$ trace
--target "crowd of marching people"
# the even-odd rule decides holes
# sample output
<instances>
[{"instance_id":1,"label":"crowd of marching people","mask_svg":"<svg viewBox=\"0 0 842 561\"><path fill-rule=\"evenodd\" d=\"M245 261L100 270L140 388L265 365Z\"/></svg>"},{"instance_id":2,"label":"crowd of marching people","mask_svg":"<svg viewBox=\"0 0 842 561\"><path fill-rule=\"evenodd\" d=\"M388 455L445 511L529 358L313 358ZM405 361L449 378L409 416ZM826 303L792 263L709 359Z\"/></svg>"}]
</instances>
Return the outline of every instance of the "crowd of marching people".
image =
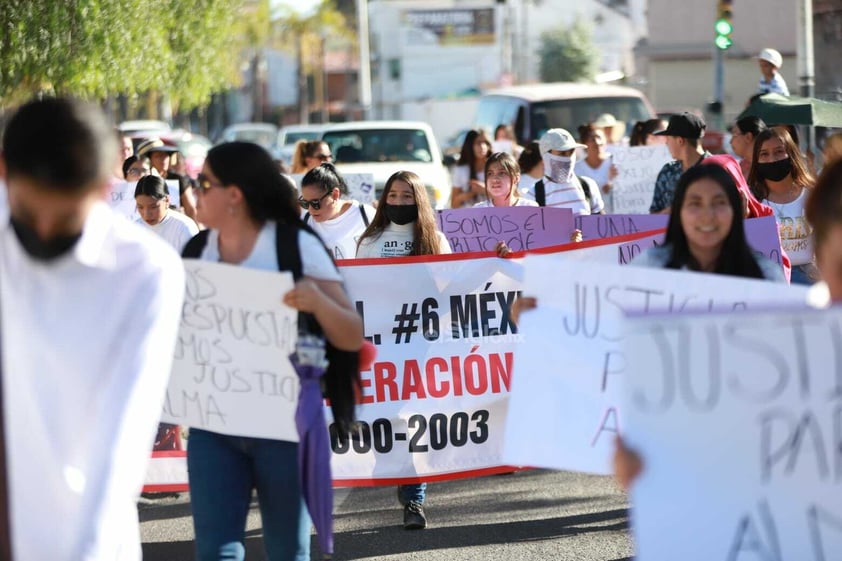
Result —
<instances>
[{"instance_id":1,"label":"crowd of marching people","mask_svg":"<svg viewBox=\"0 0 842 561\"><path fill-rule=\"evenodd\" d=\"M292 358L304 386L311 375L320 407L322 387L341 426L352 424L360 348L364 348L362 322L347 293L336 260L442 255L452 253L420 177L397 167L374 203L349 199L346 181L332 161L331 146L318 140L299 144L291 171L303 175L298 185L257 145L238 141L213 147L196 179L177 169L177 149L153 137L134 147L118 139L99 110L79 101L59 98L29 102L19 109L4 129L1 174L5 185L0 207L0 288L2 295L2 396L5 414L0 446L15 451L0 461L0 493L12 522L0 522L0 547L29 551L38 559L136 559L139 547L133 500L143 480L144 443L155 441L155 449L185 449L179 426L157 424L178 327L181 299L172 288L185 282L177 255L251 269L292 272L295 283L282 302L299 312L300 345L315 344L322 356L317 366ZM466 136L452 179L452 208L546 207L570 209L575 216L609 212L622 168L612 157L612 142L637 146L665 143L672 159L658 172L649 212L669 214L664 243L639 255L632 265L762 279L778 283L815 284L824 306L842 299L842 141L831 136L818 178L785 123L765 123L756 117L740 118L731 128L732 155L713 155L702 145L706 124L698 115L686 113L634 123L627 139L616 128L626 126L610 115L597 115L589 122L544 131L539 138L520 147L506 122L494 134L472 129ZM322 469L316 484L303 484L302 473L319 472L318 460L302 458L306 431L300 427L302 444L191 429L186 447L197 559L243 559L246 521L253 490L259 501L266 555L272 560L310 560L310 522L317 504L328 500L311 485L329 486ZM745 239L744 220L773 215L779 227L784 267L756 254ZM426 529L426 482L398 486L404 529ZM117 180L133 184L137 227L112 217L101 201ZM645 467L645 460L618 437L614 464L619 482L628 487ZM762 53L763 87L785 91L773 51ZM57 341L54 352L27 352L23 334L35 341ZM516 300L514 319L542 303L527 296ZM36 528L54 522L60 530L52 540L37 540ZM82 427L75 410L60 404L76 395L86 413ZM51 373L43 384L8 374ZM61 489L39 506L29 505L45 489ZM124 291L106 300L101 295L119 284ZM502 239L495 252L502 258L511 254ZM103 434L81 439L91 427L102 427ZM557 243L581 242L581 231ZM330 540L321 543L327 554L333 549Z\"/></svg>"}]
</instances>

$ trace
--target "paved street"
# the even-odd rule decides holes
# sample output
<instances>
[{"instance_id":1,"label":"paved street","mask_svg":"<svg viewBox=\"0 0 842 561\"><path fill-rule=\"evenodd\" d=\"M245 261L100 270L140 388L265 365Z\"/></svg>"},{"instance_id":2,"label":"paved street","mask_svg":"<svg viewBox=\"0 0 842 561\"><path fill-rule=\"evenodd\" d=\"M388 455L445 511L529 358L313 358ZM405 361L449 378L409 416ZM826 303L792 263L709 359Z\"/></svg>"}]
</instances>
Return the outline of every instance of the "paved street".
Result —
<instances>
[{"instance_id":1,"label":"paved street","mask_svg":"<svg viewBox=\"0 0 842 561\"><path fill-rule=\"evenodd\" d=\"M409 532L402 530L402 514L393 488L365 488L337 490L335 513L336 560L359 559L437 561L487 560L526 561L538 560L617 561L631 559L633 549L628 531L627 500L612 479L567 472L554 472L535 470L506 475L429 485L426 509L429 522L428 530ZM178 498L147 501L140 505L141 528L145 561L188 561L193 559L189 498L186 494ZM255 502L251 511L247 534L248 559L262 559L259 518ZM314 536L312 560L320 559Z\"/></svg>"}]
</instances>

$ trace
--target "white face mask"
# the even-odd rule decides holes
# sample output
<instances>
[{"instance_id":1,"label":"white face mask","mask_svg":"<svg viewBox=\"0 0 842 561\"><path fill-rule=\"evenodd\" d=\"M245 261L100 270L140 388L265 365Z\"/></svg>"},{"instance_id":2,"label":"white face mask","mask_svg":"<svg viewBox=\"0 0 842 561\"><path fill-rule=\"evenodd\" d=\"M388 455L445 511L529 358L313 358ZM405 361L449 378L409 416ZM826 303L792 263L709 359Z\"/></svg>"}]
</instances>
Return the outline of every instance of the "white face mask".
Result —
<instances>
[{"instance_id":1,"label":"white face mask","mask_svg":"<svg viewBox=\"0 0 842 561\"><path fill-rule=\"evenodd\" d=\"M574 174L575 152L569 157L559 156L551 154L548 152L541 155L544 163L545 174L552 182L559 183L568 183L572 181Z\"/></svg>"}]
</instances>

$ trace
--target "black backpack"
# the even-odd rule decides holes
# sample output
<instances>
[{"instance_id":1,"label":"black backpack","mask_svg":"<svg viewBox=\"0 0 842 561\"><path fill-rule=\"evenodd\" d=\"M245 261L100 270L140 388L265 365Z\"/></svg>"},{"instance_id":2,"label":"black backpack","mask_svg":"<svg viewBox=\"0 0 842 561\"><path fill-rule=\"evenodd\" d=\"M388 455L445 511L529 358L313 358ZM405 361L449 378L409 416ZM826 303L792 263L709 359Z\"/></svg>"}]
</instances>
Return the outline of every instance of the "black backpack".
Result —
<instances>
[{"instance_id":1,"label":"black backpack","mask_svg":"<svg viewBox=\"0 0 842 561\"><path fill-rule=\"evenodd\" d=\"M326 340L325 345L328 366L322 379L323 394L329 399L334 419L338 426L340 435L348 434L354 419L354 400L355 390L359 388L359 353L355 351L346 351L338 349ZM309 228L278 221L276 225L276 250L279 271L290 271L297 282L303 275L302 262L297 240L300 230ZM181 254L185 258L199 258L208 241L209 230L203 230L188 241ZM322 328L311 313L299 312L298 317L298 332L322 336ZM325 247L326 254L330 254Z\"/></svg>"},{"instance_id":2,"label":"black backpack","mask_svg":"<svg viewBox=\"0 0 842 561\"><path fill-rule=\"evenodd\" d=\"M535 199L539 206L542 207L546 206L546 189L542 178L535 183ZM591 194L589 185L581 176L575 176L581 187L584 193L589 212L591 211Z\"/></svg>"}]
</instances>

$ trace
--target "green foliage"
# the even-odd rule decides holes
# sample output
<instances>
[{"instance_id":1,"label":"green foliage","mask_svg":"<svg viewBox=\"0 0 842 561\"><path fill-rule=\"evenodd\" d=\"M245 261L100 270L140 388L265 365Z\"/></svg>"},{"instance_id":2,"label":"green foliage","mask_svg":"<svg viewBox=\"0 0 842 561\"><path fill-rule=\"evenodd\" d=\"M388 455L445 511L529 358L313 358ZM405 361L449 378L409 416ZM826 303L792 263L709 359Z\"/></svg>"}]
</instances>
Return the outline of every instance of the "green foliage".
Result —
<instances>
[{"instance_id":1,"label":"green foliage","mask_svg":"<svg viewBox=\"0 0 842 561\"><path fill-rule=\"evenodd\" d=\"M260 17L267 18L269 0L0 0L0 103L11 104L39 93L71 94L89 98L99 98L119 94L131 95L150 91L165 93L188 109L206 102L212 94L236 82L239 50L246 40L245 25ZM245 4L252 8L244 16L242 12Z\"/></svg>"},{"instance_id":2,"label":"green foliage","mask_svg":"<svg viewBox=\"0 0 842 561\"><path fill-rule=\"evenodd\" d=\"M541 34L541 45L539 49L540 64L539 69L541 80L545 82L568 81L585 81L593 79L598 68L599 52L591 40L592 28L581 20L577 19L570 27L562 27L546 31Z\"/></svg>"}]
</instances>

